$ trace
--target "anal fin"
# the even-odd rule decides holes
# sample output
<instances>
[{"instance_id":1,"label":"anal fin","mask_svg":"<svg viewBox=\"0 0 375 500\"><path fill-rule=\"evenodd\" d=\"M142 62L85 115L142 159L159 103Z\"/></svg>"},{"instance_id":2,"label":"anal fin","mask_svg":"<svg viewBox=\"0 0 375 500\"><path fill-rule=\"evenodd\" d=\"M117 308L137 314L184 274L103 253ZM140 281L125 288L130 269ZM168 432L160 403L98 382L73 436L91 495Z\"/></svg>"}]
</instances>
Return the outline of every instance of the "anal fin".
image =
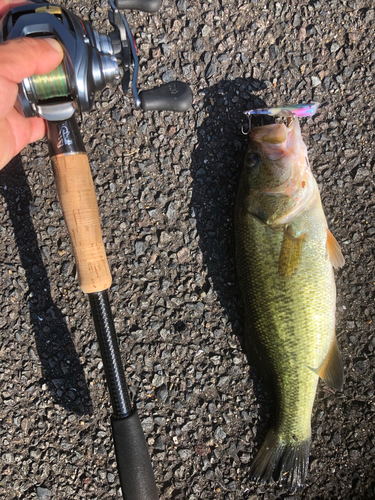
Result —
<instances>
[{"instance_id":1,"label":"anal fin","mask_svg":"<svg viewBox=\"0 0 375 500\"><path fill-rule=\"evenodd\" d=\"M280 254L279 263L279 272L281 276L288 278L292 276L295 272L297 270L301 255L303 242L305 239L306 235L302 234L298 237L293 234L292 230L289 225L284 232L284 236Z\"/></svg>"},{"instance_id":2,"label":"anal fin","mask_svg":"<svg viewBox=\"0 0 375 500\"><path fill-rule=\"evenodd\" d=\"M327 385L333 389L341 391L343 390L343 365L342 360L337 341L336 336L335 336L330 349L326 357L322 363L318 368L312 370L324 381Z\"/></svg>"},{"instance_id":3,"label":"anal fin","mask_svg":"<svg viewBox=\"0 0 375 500\"><path fill-rule=\"evenodd\" d=\"M328 228L327 229L327 252L331 263L334 268L341 268L345 263L345 259L342 253L339 245L337 241Z\"/></svg>"}]
</instances>

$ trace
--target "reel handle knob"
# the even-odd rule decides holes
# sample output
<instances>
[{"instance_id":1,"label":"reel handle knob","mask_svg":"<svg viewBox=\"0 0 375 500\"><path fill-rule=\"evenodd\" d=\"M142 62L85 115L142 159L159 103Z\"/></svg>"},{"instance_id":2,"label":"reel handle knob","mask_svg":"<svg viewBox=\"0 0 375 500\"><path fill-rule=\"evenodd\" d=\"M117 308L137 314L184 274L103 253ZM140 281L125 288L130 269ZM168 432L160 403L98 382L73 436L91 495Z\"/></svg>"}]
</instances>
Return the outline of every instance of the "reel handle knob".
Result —
<instances>
[{"instance_id":1,"label":"reel handle knob","mask_svg":"<svg viewBox=\"0 0 375 500\"><path fill-rule=\"evenodd\" d=\"M141 103L140 107L145 111L156 110L167 110L181 112L186 111L191 106L193 97L192 91L187 83L176 81L171 82L156 88L140 92L139 96Z\"/></svg>"},{"instance_id":2,"label":"reel handle knob","mask_svg":"<svg viewBox=\"0 0 375 500\"><path fill-rule=\"evenodd\" d=\"M121 9L136 10L152 13L156 12L160 9L162 0L115 0L115 5L120 11Z\"/></svg>"}]
</instances>

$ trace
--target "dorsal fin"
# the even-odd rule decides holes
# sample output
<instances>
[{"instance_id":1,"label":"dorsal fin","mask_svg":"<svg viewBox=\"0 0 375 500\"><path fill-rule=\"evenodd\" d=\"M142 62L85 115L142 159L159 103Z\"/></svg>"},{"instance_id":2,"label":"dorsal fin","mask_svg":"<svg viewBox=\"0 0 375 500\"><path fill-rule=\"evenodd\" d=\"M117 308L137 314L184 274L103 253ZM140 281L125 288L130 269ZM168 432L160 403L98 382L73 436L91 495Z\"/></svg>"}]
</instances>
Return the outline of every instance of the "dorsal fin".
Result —
<instances>
[{"instance_id":1,"label":"dorsal fin","mask_svg":"<svg viewBox=\"0 0 375 500\"><path fill-rule=\"evenodd\" d=\"M336 336L335 336L330 349L326 357L318 369L312 369L328 385L333 389L337 390L342 391L343 387L343 365L337 341Z\"/></svg>"},{"instance_id":2,"label":"dorsal fin","mask_svg":"<svg viewBox=\"0 0 375 500\"><path fill-rule=\"evenodd\" d=\"M279 261L279 272L281 276L288 278L292 276L298 268L299 261L301 256L303 240L304 242L306 235L302 234L297 237L294 235L290 226L288 226L284 231L284 237L281 249Z\"/></svg>"},{"instance_id":3,"label":"dorsal fin","mask_svg":"<svg viewBox=\"0 0 375 500\"><path fill-rule=\"evenodd\" d=\"M339 245L337 241L328 228L327 229L327 252L331 263L334 268L338 268L342 267L345 263L345 259L342 253Z\"/></svg>"}]
</instances>

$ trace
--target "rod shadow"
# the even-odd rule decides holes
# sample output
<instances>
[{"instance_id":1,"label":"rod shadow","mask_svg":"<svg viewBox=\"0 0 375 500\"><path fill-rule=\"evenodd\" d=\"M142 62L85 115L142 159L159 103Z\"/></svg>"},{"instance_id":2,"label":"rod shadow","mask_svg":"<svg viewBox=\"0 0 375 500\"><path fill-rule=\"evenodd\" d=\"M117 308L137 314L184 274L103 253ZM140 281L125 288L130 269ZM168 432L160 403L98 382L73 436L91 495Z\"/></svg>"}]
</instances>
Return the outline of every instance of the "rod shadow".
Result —
<instances>
[{"instance_id":1,"label":"rod shadow","mask_svg":"<svg viewBox=\"0 0 375 500\"><path fill-rule=\"evenodd\" d=\"M56 403L68 410L80 415L93 413L91 397L85 379L83 368L68 329L64 315L53 301L48 277L43 262L32 220L30 213L30 206L33 199L22 164L20 156L16 156L0 173L0 184L8 209L13 228L22 266L24 270L28 285L28 289L25 293L33 333L38 354L41 362L42 376L40 384L47 384L49 391Z\"/></svg>"}]
</instances>

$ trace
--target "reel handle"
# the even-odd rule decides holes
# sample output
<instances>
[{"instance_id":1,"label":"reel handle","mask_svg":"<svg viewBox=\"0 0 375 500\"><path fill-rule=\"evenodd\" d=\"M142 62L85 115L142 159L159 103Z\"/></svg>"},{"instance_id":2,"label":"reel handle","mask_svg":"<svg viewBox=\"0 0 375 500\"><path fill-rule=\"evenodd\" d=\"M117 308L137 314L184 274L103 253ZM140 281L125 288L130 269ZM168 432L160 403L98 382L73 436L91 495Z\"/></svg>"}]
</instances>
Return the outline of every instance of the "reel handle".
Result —
<instances>
[{"instance_id":1,"label":"reel handle","mask_svg":"<svg viewBox=\"0 0 375 500\"><path fill-rule=\"evenodd\" d=\"M142 91L138 94L141 102L140 106L144 111L157 110L167 110L181 112L186 111L191 106L193 97L192 91L188 85L184 82L174 81L153 89Z\"/></svg>"},{"instance_id":2,"label":"reel handle","mask_svg":"<svg viewBox=\"0 0 375 500\"><path fill-rule=\"evenodd\" d=\"M151 13L157 12L161 6L162 0L115 0L115 4L118 9L137 10L146 12Z\"/></svg>"}]
</instances>

